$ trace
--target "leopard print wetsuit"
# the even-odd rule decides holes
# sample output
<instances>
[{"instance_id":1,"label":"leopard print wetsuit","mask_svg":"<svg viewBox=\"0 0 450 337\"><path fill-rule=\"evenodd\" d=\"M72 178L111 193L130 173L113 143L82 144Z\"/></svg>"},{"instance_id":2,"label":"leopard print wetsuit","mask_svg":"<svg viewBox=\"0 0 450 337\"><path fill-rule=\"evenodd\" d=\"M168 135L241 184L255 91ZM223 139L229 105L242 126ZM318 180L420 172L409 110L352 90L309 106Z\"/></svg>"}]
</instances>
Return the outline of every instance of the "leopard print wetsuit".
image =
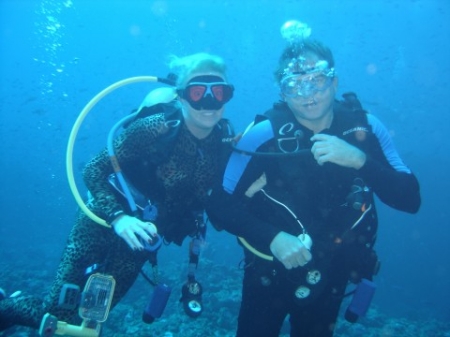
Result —
<instances>
[{"instance_id":1,"label":"leopard print wetsuit","mask_svg":"<svg viewBox=\"0 0 450 337\"><path fill-rule=\"evenodd\" d=\"M189 212L202 209L208 192L215 178L220 176L224 163L220 163L224 157L222 151L224 147L222 143L224 119L207 138L199 140L193 136L182 121L175 133L166 121L166 114L157 114L136 120L119 136L115 143L116 155L121 165L132 168L137 166L146 167L149 171L146 177L134 177L136 181L155 184L158 190L156 203L163 209L155 223L159 230L168 240L181 244L182 239L192 232L191 224L186 222ZM49 312L60 320L77 324L78 319L76 310L61 309L57 305L62 286L66 283L78 284L82 290L86 281L85 270L94 264L99 264L102 272L113 276L116 281L116 285L112 307L122 298L134 282L149 255L147 251L133 251L112 229L96 224L81 211L70 234L53 286L44 300L30 296L21 296L0 301L0 331L14 325L22 325L38 328L45 313ZM128 211L126 201L120 197L108 182L108 177L113 171L107 151L104 150L89 162L84 172L85 182L94 199L90 206L100 217L105 218L119 210ZM161 142L170 134L176 138L165 149L161 150ZM135 186L150 191L152 186ZM153 167L147 163L156 163Z\"/></svg>"}]
</instances>

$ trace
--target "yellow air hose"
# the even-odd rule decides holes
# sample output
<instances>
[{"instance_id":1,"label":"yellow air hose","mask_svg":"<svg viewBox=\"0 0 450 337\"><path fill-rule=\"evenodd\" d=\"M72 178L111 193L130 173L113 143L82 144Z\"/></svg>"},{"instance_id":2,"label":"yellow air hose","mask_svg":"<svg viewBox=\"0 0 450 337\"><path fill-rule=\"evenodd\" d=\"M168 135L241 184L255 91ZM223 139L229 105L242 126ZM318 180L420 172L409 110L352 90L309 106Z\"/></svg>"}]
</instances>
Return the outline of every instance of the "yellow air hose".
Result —
<instances>
[{"instance_id":1,"label":"yellow air hose","mask_svg":"<svg viewBox=\"0 0 450 337\"><path fill-rule=\"evenodd\" d=\"M99 224L106 227L111 227L105 220L99 217L86 206L77 188L74 177L73 166L73 153L75 141L79 130L86 116L97 103L102 99L115 90L123 86L135 83L144 82L158 82L158 78L154 76L139 76L125 79L117 82L109 86L96 95L83 109L74 124L70 134L66 154L66 169L69 185L73 195L78 205L85 214L94 221Z\"/></svg>"},{"instance_id":2,"label":"yellow air hose","mask_svg":"<svg viewBox=\"0 0 450 337\"><path fill-rule=\"evenodd\" d=\"M261 258L269 261L273 261L273 256L265 254L259 251L252 246L242 237L237 237L244 246L246 248L252 253L257 256Z\"/></svg>"}]
</instances>

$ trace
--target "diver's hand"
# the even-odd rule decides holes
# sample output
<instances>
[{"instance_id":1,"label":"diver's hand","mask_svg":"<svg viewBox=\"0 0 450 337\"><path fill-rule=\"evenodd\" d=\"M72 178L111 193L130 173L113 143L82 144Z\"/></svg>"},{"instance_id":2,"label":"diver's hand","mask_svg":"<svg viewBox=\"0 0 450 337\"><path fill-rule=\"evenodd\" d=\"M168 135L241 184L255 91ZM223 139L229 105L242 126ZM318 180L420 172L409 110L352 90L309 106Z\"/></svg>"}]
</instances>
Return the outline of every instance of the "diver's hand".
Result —
<instances>
[{"instance_id":1,"label":"diver's hand","mask_svg":"<svg viewBox=\"0 0 450 337\"><path fill-rule=\"evenodd\" d=\"M309 250L305 246L299 239L298 237L289 234L285 232L279 232L272 241L270 245L270 249L275 258L276 258L284 265L286 269L290 269L305 265L311 260L312 256Z\"/></svg>"},{"instance_id":2,"label":"diver's hand","mask_svg":"<svg viewBox=\"0 0 450 337\"><path fill-rule=\"evenodd\" d=\"M148 242L152 242L152 237L157 234L157 228L153 223L149 222L144 222L134 217L125 214L120 216L116 219L111 224L115 231L117 235L124 239L131 249L136 250L142 250L145 248L139 240L139 237Z\"/></svg>"},{"instance_id":3,"label":"diver's hand","mask_svg":"<svg viewBox=\"0 0 450 337\"><path fill-rule=\"evenodd\" d=\"M311 149L312 154L319 165L323 165L324 163L329 162L345 167L359 169L366 163L366 154L356 147L337 137L324 134L315 134L311 139L314 143Z\"/></svg>"}]
</instances>

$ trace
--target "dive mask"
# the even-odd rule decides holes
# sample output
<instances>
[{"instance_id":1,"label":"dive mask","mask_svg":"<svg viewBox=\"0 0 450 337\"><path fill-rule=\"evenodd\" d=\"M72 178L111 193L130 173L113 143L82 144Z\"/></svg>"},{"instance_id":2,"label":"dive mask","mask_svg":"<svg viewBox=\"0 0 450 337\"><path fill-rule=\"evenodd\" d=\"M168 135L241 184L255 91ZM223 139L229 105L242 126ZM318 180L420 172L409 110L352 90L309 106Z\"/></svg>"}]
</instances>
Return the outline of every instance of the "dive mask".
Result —
<instances>
[{"instance_id":1,"label":"dive mask","mask_svg":"<svg viewBox=\"0 0 450 337\"><path fill-rule=\"evenodd\" d=\"M234 87L226 82L219 76L205 75L192 78L184 89L177 90L178 95L182 98L188 101L191 107L197 110L217 110L223 107L223 105L229 101L233 96Z\"/></svg>"},{"instance_id":2,"label":"dive mask","mask_svg":"<svg viewBox=\"0 0 450 337\"><path fill-rule=\"evenodd\" d=\"M295 66L297 71L291 72L288 71L291 66L291 63L285 71L285 75L280 82L281 93L287 97L295 97L297 96L306 97L314 95L317 91L323 91L330 87L335 73L334 68L328 68L328 61L320 60L315 65L315 66L308 69L303 68L299 69L298 62Z\"/></svg>"}]
</instances>

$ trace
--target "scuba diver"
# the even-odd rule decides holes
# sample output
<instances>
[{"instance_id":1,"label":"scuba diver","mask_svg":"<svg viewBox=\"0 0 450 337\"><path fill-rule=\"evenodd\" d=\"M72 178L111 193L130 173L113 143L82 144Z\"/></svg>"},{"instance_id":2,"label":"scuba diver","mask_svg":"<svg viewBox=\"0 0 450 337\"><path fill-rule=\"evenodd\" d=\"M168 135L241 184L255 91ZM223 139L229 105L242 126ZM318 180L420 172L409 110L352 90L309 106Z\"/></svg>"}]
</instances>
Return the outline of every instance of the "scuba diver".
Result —
<instances>
[{"instance_id":1,"label":"scuba diver","mask_svg":"<svg viewBox=\"0 0 450 337\"><path fill-rule=\"evenodd\" d=\"M71 232L53 285L49 293L44 299L23 294L13 297L6 297L0 301L0 332L17 324L39 329L44 316L49 313L60 321L75 322L79 321L77 305L61 304L60 295L78 286L82 288L91 273L100 273L114 277L115 287L110 306L114 307L123 297L134 283L146 261L150 261L155 272L157 265L157 251L161 242L180 245L187 236L193 237L193 242L190 257L187 282L183 287L183 296L181 300L188 315L195 317L201 313L201 285L195 278L194 271L197 265L199 252L198 247L204 239L206 229L204 210L207 195L215 180L221 176L231 149L229 141L234 135L230 122L222 117L225 110L225 105L233 96L234 87L228 83L225 63L221 57L205 53L199 53L171 60L170 69L177 75L172 87L160 88L147 95L133 120L126 124L122 133L113 139L113 156L105 149L92 159L86 166L83 173L84 180L91 196L87 206L90 210L112 227L99 226L81 210ZM144 321L151 322L154 318L151 312L144 312ZM116 165L120 165L122 176L117 175ZM121 176L126 182L126 191L120 181ZM196 305L189 307L194 297Z\"/></svg>"},{"instance_id":2,"label":"scuba diver","mask_svg":"<svg viewBox=\"0 0 450 337\"><path fill-rule=\"evenodd\" d=\"M289 41L282 53L275 74L281 99L262 115L258 115L239 141L227 164L221 185L213 188L206 210L211 223L237 236L244 250L245 259L243 288L236 337L278 337L285 318L289 316L291 337L332 337L341 304L346 294L347 285L353 283L357 286L352 302L344 317L352 323L364 314L375 287L372 280L380 264L374 249L378 223L374 200L374 193L385 204L402 212L417 213L421 203L419 184L415 176L398 155L388 131L375 116L363 111L355 94L347 93L343 102L335 100L338 83L332 51L320 42L309 38L310 30L304 23L288 22L282 29L283 36Z\"/></svg>"}]
</instances>

